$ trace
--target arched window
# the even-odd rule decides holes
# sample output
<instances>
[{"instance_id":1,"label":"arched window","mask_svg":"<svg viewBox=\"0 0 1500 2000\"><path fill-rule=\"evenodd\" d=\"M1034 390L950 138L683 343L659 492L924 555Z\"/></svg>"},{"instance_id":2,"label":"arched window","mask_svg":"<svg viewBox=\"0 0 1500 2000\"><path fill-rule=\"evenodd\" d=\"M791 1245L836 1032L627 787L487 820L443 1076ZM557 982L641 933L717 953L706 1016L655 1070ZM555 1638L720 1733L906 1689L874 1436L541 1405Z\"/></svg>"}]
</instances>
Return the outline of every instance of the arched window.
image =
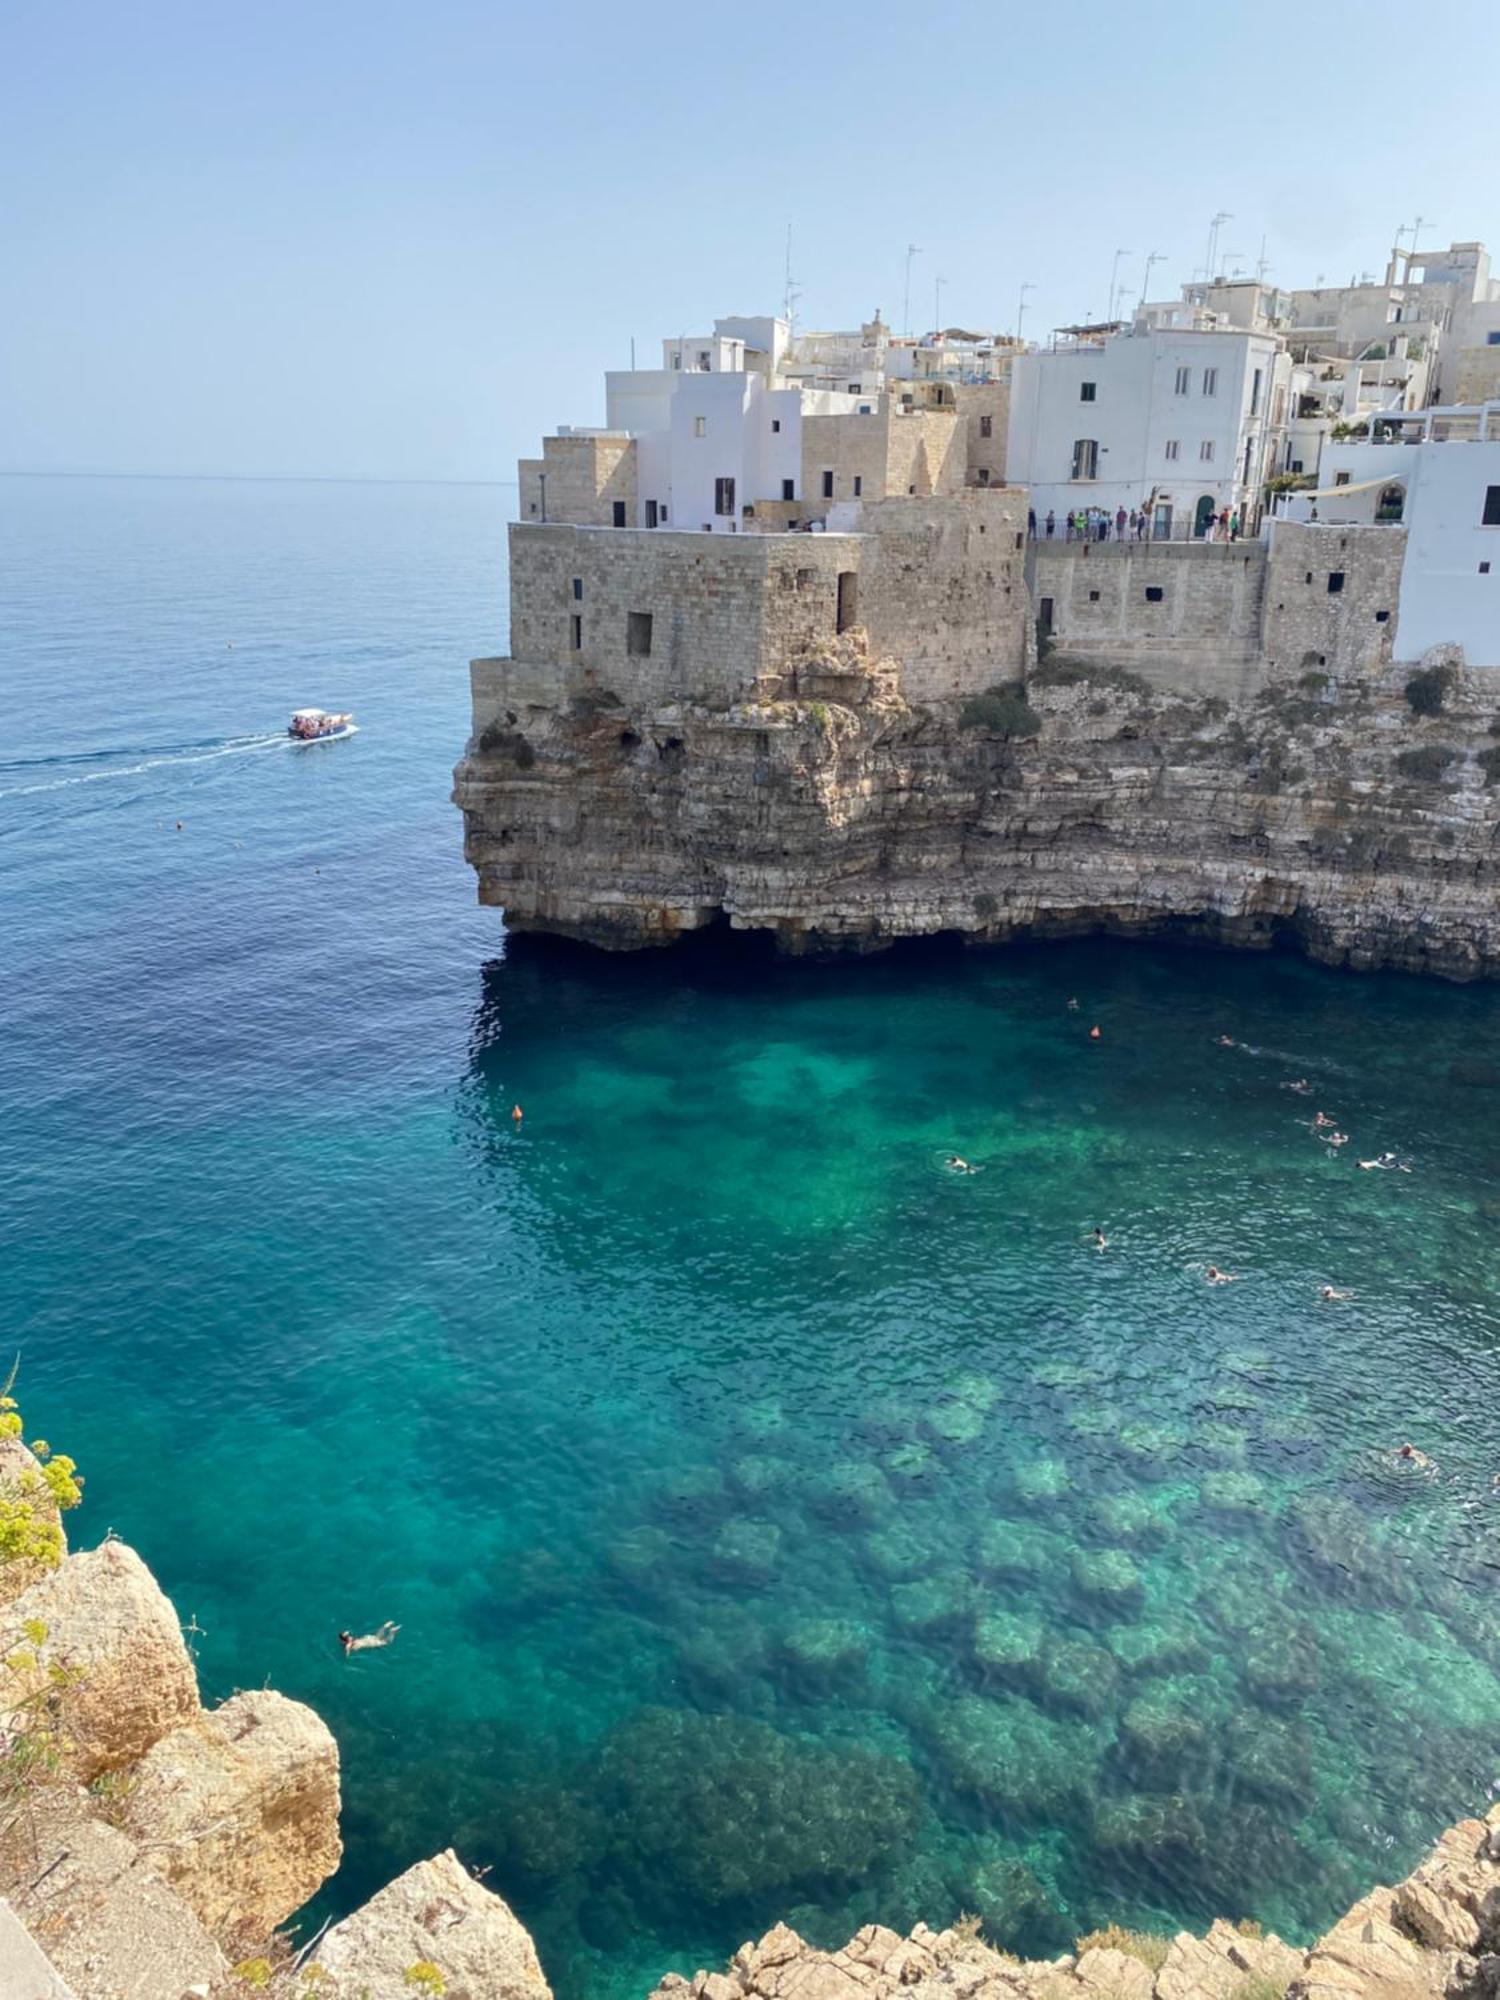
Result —
<instances>
[{"instance_id":1,"label":"arched window","mask_svg":"<svg viewBox=\"0 0 1500 2000\"><path fill-rule=\"evenodd\" d=\"M1377 523L1398 523L1403 519L1405 492L1405 487L1397 482L1382 489L1379 496L1375 516Z\"/></svg>"},{"instance_id":2,"label":"arched window","mask_svg":"<svg viewBox=\"0 0 1500 2000\"><path fill-rule=\"evenodd\" d=\"M1093 480L1097 478L1099 446L1096 439L1080 439L1074 442L1071 479L1076 480Z\"/></svg>"}]
</instances>

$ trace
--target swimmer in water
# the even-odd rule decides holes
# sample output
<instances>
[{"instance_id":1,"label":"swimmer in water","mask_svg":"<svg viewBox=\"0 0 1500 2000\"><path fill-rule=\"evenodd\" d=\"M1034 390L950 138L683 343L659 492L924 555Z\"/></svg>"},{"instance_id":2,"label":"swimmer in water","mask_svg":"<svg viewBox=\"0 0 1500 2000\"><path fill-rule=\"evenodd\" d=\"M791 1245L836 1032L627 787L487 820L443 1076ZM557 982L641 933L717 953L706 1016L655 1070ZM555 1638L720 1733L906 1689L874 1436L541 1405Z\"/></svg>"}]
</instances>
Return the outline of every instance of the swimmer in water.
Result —
<instances>
[{"instance_id":1,"label":"swimmer in water","mask_svg":"<svg viewBox=\"0 0 1500 2000\"><path fill-rule=\"evenodd\" d=\"M1227 1048L1233 1048L1237 1045L1234 1039L1225 1034L1220 1034L1216 1039L1219 1046Z\"/></svg>"},{"instance_id":2,"label":"swimmer in water","mask_svg":"<svg viewBox=\"0 0 1500 2000\"><path fill-rule=\"evenodd\" d=\"M357 1636L342 1630L337 1636L345 1657L360 1651L382 1648L391 1644L400 1628L398 1624L387 1620L375 1633Z\"/></svg>"},{"instance_id":3,"label":"swimmer in water","mask_svg":"<svg viewBox=\"0 0 1500 2000\"><path fill-rule=\"evenodd\" d=\"M958 1155L946 1157L944 1164L951 1171L962 1174L974 1174L977 1169Z\"/></svg>"},{"instance_id":4,"label":"swimmer in water","mask_svg":"<svg viewBox=\"0 0 1500 2000\"><path fill-rule=\"evenodd\" d=\"M1237 1281L1237 1276L1223 1272L1215 1265L1211 1263L1206 1266L1205 1273L1208 1282L1215 1285L1221 1285Z\"/></svg>"},{"instance_id":5,"label":"swimmer in water","mask_svg":"<svg viewBox=\"0 0 1500 2000\"><path fill-rule=\"evenodd\" d=\"M1327 1127L1333 1126L1335 1122L1328 1114L1319 1111L1314 1114L1311 1128L1315 1131L1320 1131Z\"/></svg>"},{"instance_id":6,"label":"swimmer in water","mask_svg":"<svg viewBox=\"0 0 1500 2000\"><path fill-rule=\"evenodd\" d=\"M1429 1457L1406 1441L1399 1448L1394 1455L1398 1461L1412 1465L1420 1469L1432 1469L1433 1463Z\"/></svg>"},{"instance_id":7,"label":"swimmer in water","mask_svg":"<svg viewBox=\"0 0 1500 2000\"><path fill-rule=\"evenodd\" d=\"M1068 998L1066 1005L1068 1011L1075 1012L1079 1010L1079 1003L1076 996Z\"/></svg>"},{"instance_id":8,"label":"swimmer in water","mask_svg":"<svg viewBox=\"0 0 1500 2000\"><path fill-rule=\"evenodd\" d=\"M1348 1144L1348 1135L1335 1130L1320 1134L1324 1143L1333 1148L1338 1148Z\"/></svg>"},{"instance_id":9,"label":"swimmer in water","mask_svg":"<svg viewBox=\"0 0 1500 2000\"><path fill-rule=\"evenodd\" d=\"M1089 1031L1089 1039L1092 1041L1098 1041L1102 1039L1102 1031L1098 1025L1093 1025Z\"/></svg>"},{"instance_id":10,"label":"swimmer in water","mask_svg":"<svg viewBox=\"0 0 1500 2000\"><path fill-rule=\"evenodd\" d=\"M1385 1151L1373 1159L1357 1161L1358 1166L1363 1170L1394 1170L1410 1172L1410 1167L1400 1162L1393 1152Z\"/></svg>"},{"instance_id":11,"label":"swimmer in water","mask_svg":"<svg viewBox=\"0 0 1500 2000\"><path fill-rule=\"evenodd\" d=\"M511 1118L514 1125L519 1126L523 1120L523 1111L521 1106L517 1103L513 1107L511 1114Z\"/></svg>"},{"instance_id":12,"label":"swimmer in water","mask_svg":"<svg viewBox=\"0 0 1500 2000\"><path fill-rule=\"evenodd\" d=\"M1352 1299L1353 1294L1346 1290L1339 1290L1329 1285L1325 1285L1320 1288L1319 1296L1324 1302L1346 1301Z\"/></svg>"},{"instance_id":13,"label":"swimmer in water","mask_svg":"<svg viewBox=\"0 0 1500 2000\"><path fill-rule=\"evenodd\" d=\"M1312 1088L1306 1077L1283 1083L1281 1087L1300 1095L1308 1094Z\"/></svg>"},{"instance_id":14,"label":"swimmer in water","mask_svg":"<svg viewBox=\"0 0 1500 2000\"><path fill-rule=\"evenodd\" d=\"M1096 1250L1101 1253L1108 1249L1108 1241L1101 1227L1095 1226L1092 1232L1092 1239Z\"/></svg>"}]
</instances>

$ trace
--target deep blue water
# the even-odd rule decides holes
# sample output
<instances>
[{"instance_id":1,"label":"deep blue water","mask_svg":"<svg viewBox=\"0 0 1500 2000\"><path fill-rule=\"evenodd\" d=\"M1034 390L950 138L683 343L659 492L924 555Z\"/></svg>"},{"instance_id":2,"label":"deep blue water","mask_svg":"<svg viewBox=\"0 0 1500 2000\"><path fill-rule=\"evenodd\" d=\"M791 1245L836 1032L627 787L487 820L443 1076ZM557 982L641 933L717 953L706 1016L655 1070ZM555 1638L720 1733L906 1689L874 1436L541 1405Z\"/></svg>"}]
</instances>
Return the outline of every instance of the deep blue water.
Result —
<instances>
[{"instance_id":1,"label":"deep blue water","mask_svg":"<svg viewBox=\"0 0 1500 2000\"><path fill-rule=\"evenodd\" d=\"M976 955L915 949L851 967L779 966L752 948L623 960L520 942L474 906L448 776L466 733L468 655L504 645L503 488L0 480L0 1183L0 1325L20 1350L28 1427L78 1456L89 1485L72 1537L127 1536L189 1617L208 1694L269 1682L321 1710L345 1757L347 1863L323 1903L345 1909L411 1860L451 1842L518 1906L564 1999L640 1994L663 1969L712 1962L782 1915L829 1943L873 1916L902 1926L976 1909L1002 1944L1052 1949L1096 1923L1255 1915L1301 1937L1489 1794L1500 1767L1500 1445L1494 1281L1500 1246L1500 1041L1493 990L1330 974L1296 962L1097 943ZM292 706L355 707L358 736L302 750L278 737ZM345 1663L332 1635L394 1618L393 1648ZM1412 1172L1361 1172L1354 1161L1390 1146ZM1352 1136L1335 1151L1308 1130L1320 1108ZM1430 1475L1391 1461L1406 1436L1437 1461Z\"/></svg>"}]
</instances>

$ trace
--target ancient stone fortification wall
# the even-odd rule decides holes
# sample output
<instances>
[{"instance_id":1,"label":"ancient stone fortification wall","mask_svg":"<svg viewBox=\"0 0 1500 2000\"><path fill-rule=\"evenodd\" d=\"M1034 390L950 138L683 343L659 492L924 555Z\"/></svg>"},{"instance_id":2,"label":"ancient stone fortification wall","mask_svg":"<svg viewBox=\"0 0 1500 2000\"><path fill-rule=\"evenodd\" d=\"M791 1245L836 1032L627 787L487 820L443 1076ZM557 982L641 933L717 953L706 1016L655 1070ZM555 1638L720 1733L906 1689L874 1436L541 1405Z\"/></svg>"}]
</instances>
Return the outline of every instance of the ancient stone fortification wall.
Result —
<instances>
[{"instance_id":1,"label":"ancient stone fortification wall","mask_svg":"<svg viewBox=\"0 0 1500 2000\"><path fill-rule=\"evenodd\" d=\"M1278 522L1273 525L1265 585L1265 610L1262 646L1270 678L1292 679L1313 670L1341 679L1378 676L1390 666L1407 530L1392 525L1359 527Z\"/></svg>"},{"instance_id":2,"label":"ancient stone fortification wall","mask_svg":"<svg viewBox=\"0 0 1500 2000\"><path fill-rule=\"evenodd\" d=\"M1006 449L1010 402L1009 380L995 383L956 385L955 392L957 407L965 428L966 483L972 485L999 484L1005 479ZM986 418L989 422L988 435L984 432Z\"/></svg>"},{"instance_id":3,"label":"ancient stone fortification wall","mask_svg":"<svg viewBox=\"0 0 1500 2000\"><path fill-rule=\"evenodd\" d=\"M963 421L955 409L901 409L898 399L888 391L877 398L870 414L811 415L803 418L800 517L822 519L831 505L859 498L870 500L908 496L926 497L959 492L965 483L966 435ZM825 494L826 474L832 473L833 493Z\"/></svg>"},{"instance_id":4,"label":"ancient stone fortification wall","mask_svg":"<svg viewBox=\"0 0 1500 2000\"><path fill-rule=\"evenodd\" d=\"M1228 544L1145 542L1070 543L1044 539L1035 545L1035 593L1045 623L1050 599L1052 633L1059 650L1133 669L1159 687L1225 695L1252 693L1260 683L1260 627L1267 561L1265 547L1256 541Z\"/></svg>"}]
</instances>

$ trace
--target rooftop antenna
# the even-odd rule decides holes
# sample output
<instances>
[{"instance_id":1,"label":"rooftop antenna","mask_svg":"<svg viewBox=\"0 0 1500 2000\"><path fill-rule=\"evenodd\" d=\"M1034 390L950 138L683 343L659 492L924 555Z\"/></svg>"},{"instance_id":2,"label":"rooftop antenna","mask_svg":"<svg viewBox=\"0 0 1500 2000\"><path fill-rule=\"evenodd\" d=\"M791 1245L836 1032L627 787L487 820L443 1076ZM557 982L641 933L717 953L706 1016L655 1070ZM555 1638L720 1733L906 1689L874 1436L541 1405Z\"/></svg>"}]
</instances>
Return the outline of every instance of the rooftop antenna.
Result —
<instances>
[{"instance_id":1,"label":"rooftop antenna","mask_svg":"<svg viewBox=\"0 0 1500 2000\"><path fill-rule=\"evenodd\" d=\"M912 243L908 243L906 255L906 271L903 312L903 335L910 337L910 295L912 263L915 256L922 253L920 247Z\"/></svg>"},{"instance_id":2,"label":"rooftop antenna","mask_svg":"<svg viewBox=\"0 0 1500 2000\"><path fill-rule=\"evenodd\" d=\"M1133 254L1127 249L1117 248L1113 255L1108 305L1106 320L1113 321L1115 316L1116 298L1119 289L1118 280L1118 272L1120 261L1123 257Z\"/></svg>"},{"instance_id":3,"label":"rooftop antenna","mask_svg":"<svg viewBox=\"0 0 1500 2000\"><path fill-rule=\"evenodd\" d=\"M1018 346L1021 341L1021 331L1026 303L1026 297L1029 292L1035 289L1035 285L1030 280L1022 283L1019 289L1018 308L1016 322L1016 335Z\"/></svg>"},{"instance_id":4,"label":"rooftop antenna","mask_svg":"<svg viewBox=\"0 0 1500 2000\"><path fill-rule=\"evenodd\" d=\"M1420 231L1427 219L1418 215L1411 227L1411 249L1408 255L1408 274L1412 262L1417 260L1417 239Z\"/></svg>"},{"instance_id":5,"label":"rooftop antenna","mask_svg":"<svg viewBox=\"0 0 1500 2000\"><path fill-rule=\"evenodd\" d=\"M941 293L947 281L941 276L935 276L934 283L934 297L935 301L934 318L934 331L940 337L942 332Z\"/></svg>"},{"instance_id":6,"label":"rooftop antenna","mask_svg":"<svg viewBox=\"0 0 1500 2000\"><path fill-rule=\"evenodd\" d=\"M1263 284L1268 272L1271 267L1266 257L1267 239L1263 233L1260 246L1260 252L1256 268L1256 282Z\"/></svg>"},{"instance_id":7,"label":"rooftop antenna","mask_svg":"<svg viewBox=\"0 0 1500 2000\"><path fill-rule=\"evenodd\" d=\"M1145 305L1149 288L1151 272L1155 265L1166 261L1165 253L1152 252L1147 255L1138 311Z\"/></svg>"},{"instance_id":8,"label":"rooftop antenna","mask_svg":"<svg viewBox=\"0 0 1500 2000\"><path fill-rule=\"evenodd\" d=\"M790 337L795 317L795 307L801 295L792 273L792 245L793 227L790 221L787 228L783 309L783 316L787 323Z\"/></svg>"},{"instance_id":9,"label":"rooftop antenna","mask_svg":"<svg viewBox=\"0 0 1500 2000\"><path fill-rule=\"evenodd\" d=\"M1208 242L1207 267L1205 271L1205 279L1211 283L1215 276L1215 268L1220 230L1223 223L1234 218L1230 212L1220 211L1211 219Z\"/></svg>"}]
</instances>

